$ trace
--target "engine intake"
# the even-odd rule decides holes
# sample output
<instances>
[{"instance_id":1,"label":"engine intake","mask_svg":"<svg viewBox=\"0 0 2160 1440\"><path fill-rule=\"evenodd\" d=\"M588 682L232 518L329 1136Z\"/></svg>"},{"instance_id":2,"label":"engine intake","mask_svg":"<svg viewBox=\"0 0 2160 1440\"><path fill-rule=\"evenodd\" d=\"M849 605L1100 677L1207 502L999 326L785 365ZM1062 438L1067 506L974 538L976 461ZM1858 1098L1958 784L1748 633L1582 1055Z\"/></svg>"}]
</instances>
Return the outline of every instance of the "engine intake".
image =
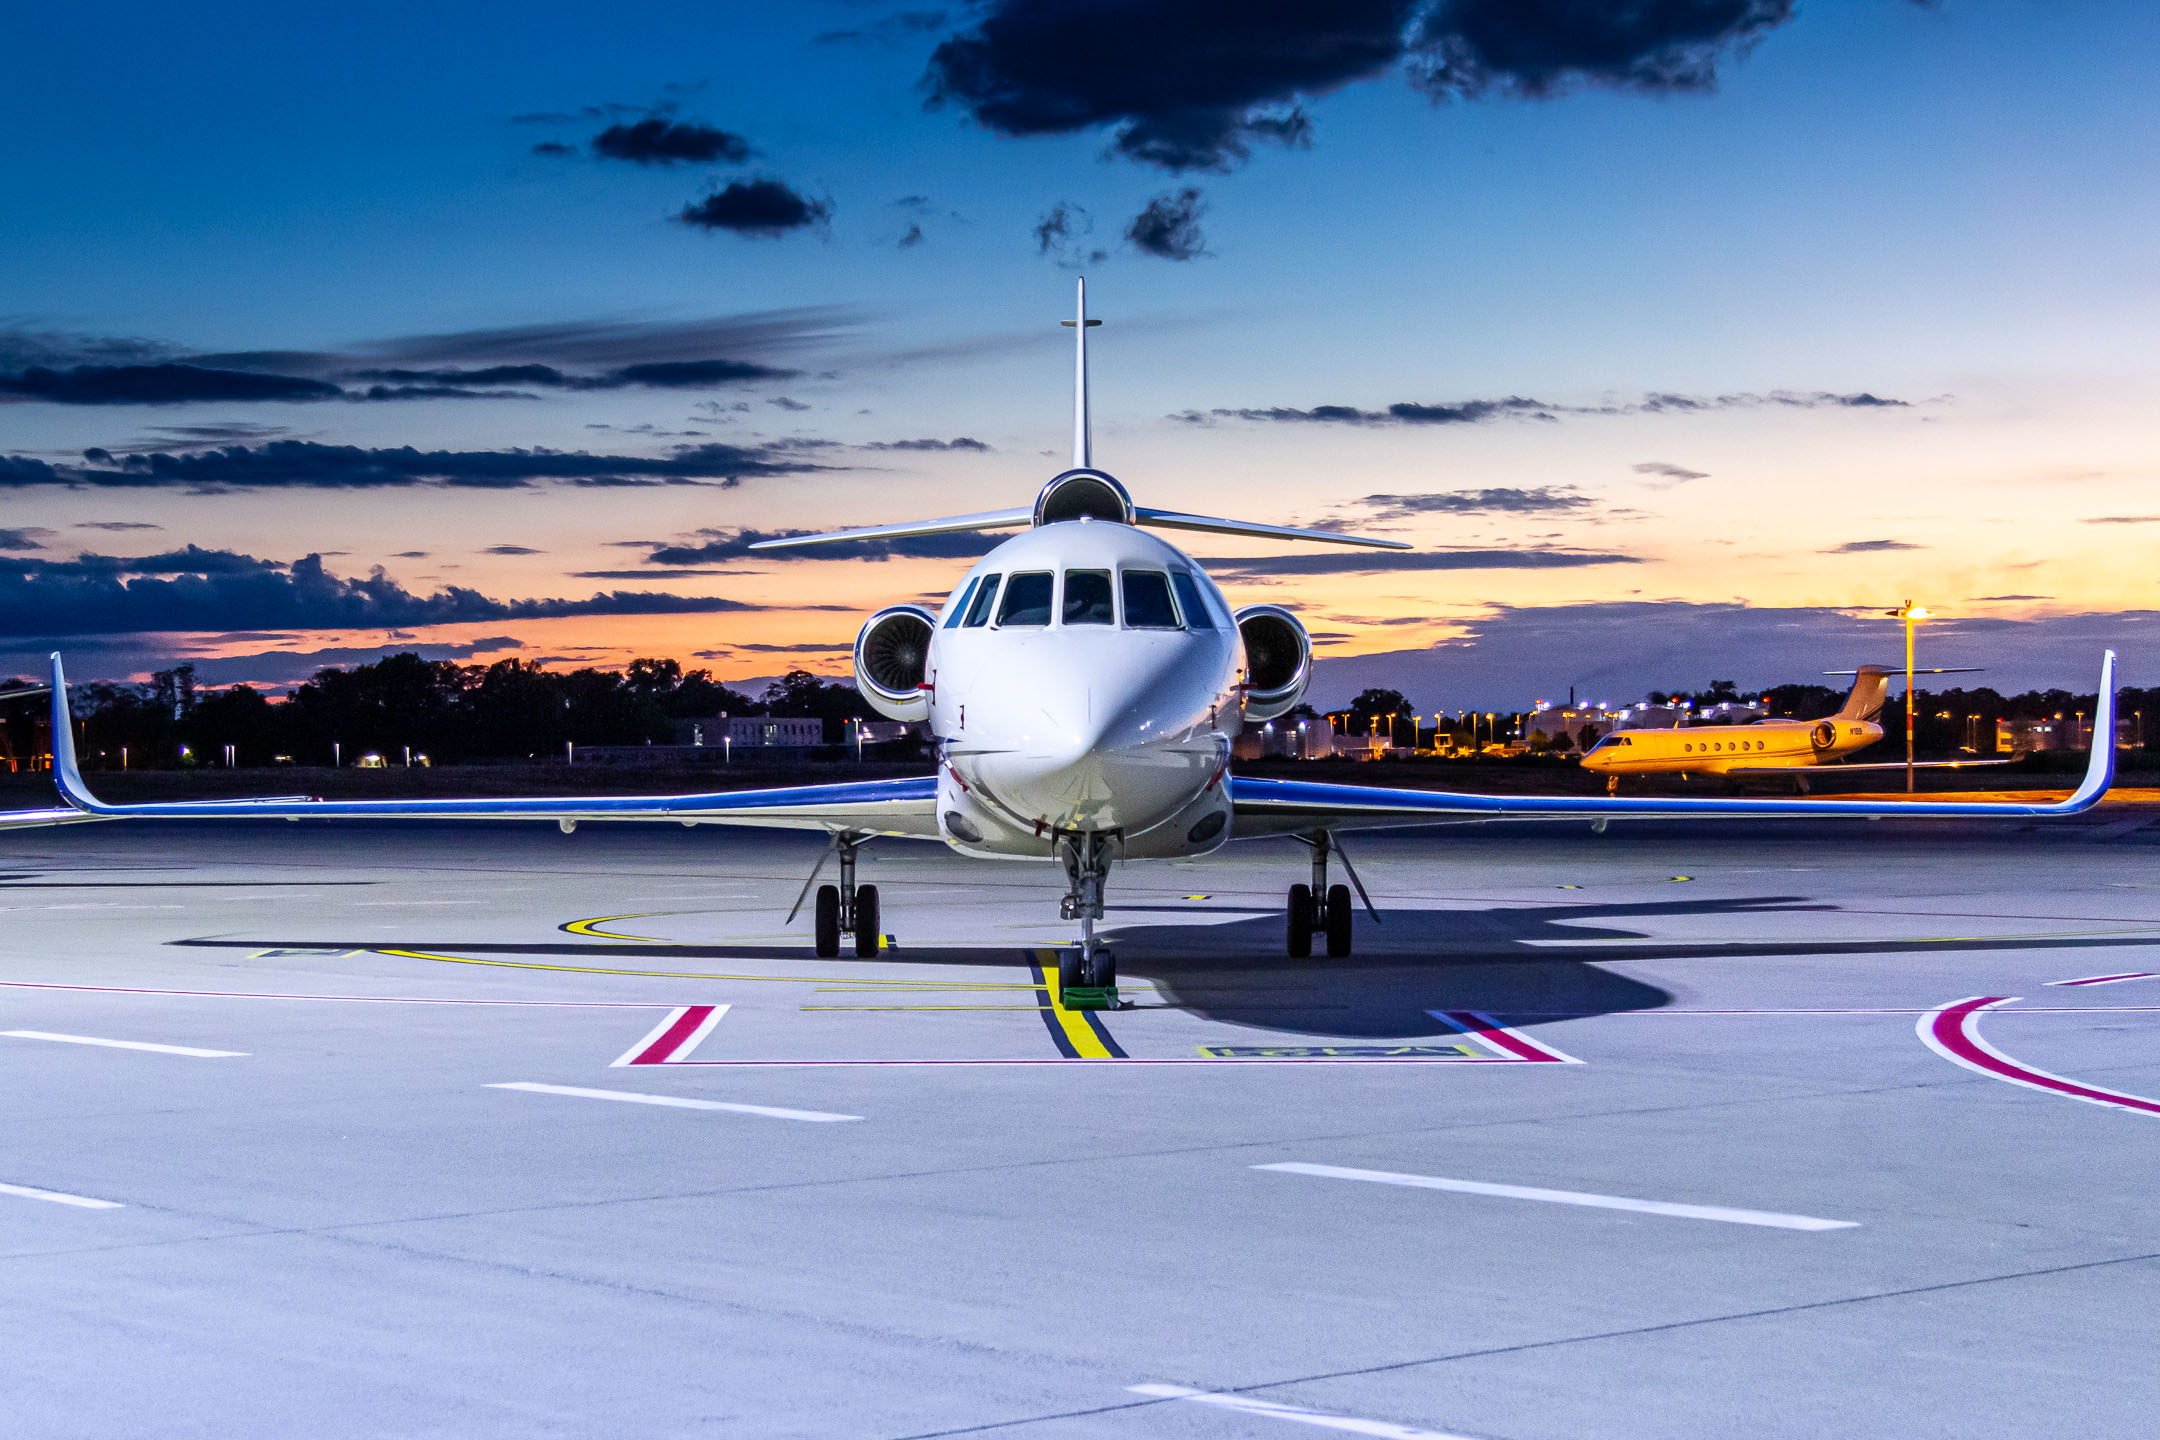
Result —
<instances>
[{"instance_id":1,"label":"engine intake","mask_svg":"<svg viewBox=\"0 0 2160 1440\"><path fill-rule=\"evenodd\" d=\"M1034 509L1033 523L1038 526L1086 518L1130 525L1135 521L1135 510L1130 495L1122 484L1107 473L1090 469L1075 469L1061 473L1046 483L1038 495Z\"/></svg>"},{"instance_id":2,"label":"engine intake","mask_svg":"<svg viewBox=\"0 0 2160 1440\"><path fill-rule=\"evenodd\" d=\"M930 696L925 684L928 654L936 617L919 605L891 606L872 615L861 628L854 646L854 669L857 689L871 706L889 718L906 722L927 718Z\"/></svg>"},{"instance_id":3,"label":"engine intake","mask_svg":"<svg viewBox=\"0 0 2160 1440\"><path fill-rule=\"evenodd\" d=\"M1235 618L1246 652L1246 691L1243 715L1250 721L1267 721L1286 713L1300 702L1310 681L1312 652L1308 634L1293 612L1274 605L1254 605L1236 611Z\"/></svg>"}]
</instances>

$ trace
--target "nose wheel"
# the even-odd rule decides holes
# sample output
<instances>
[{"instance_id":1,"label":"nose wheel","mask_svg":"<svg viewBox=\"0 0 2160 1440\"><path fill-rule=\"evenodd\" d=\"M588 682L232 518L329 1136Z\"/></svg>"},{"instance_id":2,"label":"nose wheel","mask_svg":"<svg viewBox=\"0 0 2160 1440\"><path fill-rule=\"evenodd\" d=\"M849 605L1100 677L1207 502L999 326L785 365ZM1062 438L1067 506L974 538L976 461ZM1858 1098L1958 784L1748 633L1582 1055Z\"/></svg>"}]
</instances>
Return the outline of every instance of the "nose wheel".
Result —
<instances>
[{"instance_id":1,"label":"nose wheel","mask_svg":"<svg viewBox=\"0 0 2160 1440\"><path fill-rule=\"evenodd\" d=\"M1059 966L1060 1000L1069 1009L1109 1009L1118 1007L1115 957L1095 934L1094 925L1104 914L1104 890L1111 861L1111 836L1092 832L1063 837L1059 843L1059 857L1068 875L1068 892L1061 902L1061 918L1079 921L1082 933L1079 942L1061 954Z\"/></svg>"},{"instance_id":2,"label":"nose wheel","mask_svg":"<svg viewBox=\"0 0 2160 1440\"><path fill-rule=\"evenodd\" d=\"M1311 956L1314 936L1322 936L1329 957L1342 957L1351 954L1353 894L1349 885L1328 883L1328 859L1330 852L1339 856L1375 924L1380 921L1344 852L1327 831L1296 837L1309 846L1312 856L1312 882L1289 886L1286 907L1288 955L1299 959Z\"/></svg>"}]
</instances>

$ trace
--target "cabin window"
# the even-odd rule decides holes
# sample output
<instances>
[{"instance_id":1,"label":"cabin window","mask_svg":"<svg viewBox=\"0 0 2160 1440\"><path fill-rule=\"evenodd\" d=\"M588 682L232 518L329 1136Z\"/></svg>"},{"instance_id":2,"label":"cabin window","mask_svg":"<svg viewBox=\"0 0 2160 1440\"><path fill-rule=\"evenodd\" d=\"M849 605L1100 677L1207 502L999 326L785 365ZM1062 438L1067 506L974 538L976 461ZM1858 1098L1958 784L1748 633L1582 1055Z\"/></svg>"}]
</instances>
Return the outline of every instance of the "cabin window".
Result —
<instances>
[{"instance_id":1,"label":"cabin window","mask_svg":"<svg viewBox=\"0 0 2160 1440\"><path fill-rule=\"evenodd\" d=\"M1128 570L1121 575L1125 621L1130 628L1178 628L1179 620L1172 601L1168 575L1161 572Z\"/></svg>"},{"instance_id":2,"label":"cabin window","mask_svg":"<svg viewBox=\"0 0 2160 1440\"><path fill-rule=\"evenodd\" d=\"M1069 570L1065 575L1062 623L1066 625L1111 625L1115 623L1110 572L1101 570Z\"/></svg>"},{"instance_id":3,"label":"cabin window","mask_svg":"<svg viewBox=\"0 0 2160 1440\"><path fill-rule=\"evenodd\" d=\"M1210 630L1218 628L1202 598L1198 583L1188 572L1173 572L1172 581L1187 627L1194 630Z\"/></svg>"},{"instance_id":4,"label":"cabin window","mask_svg":"<svg viewBox=\"0 0 2160 1440\"><path fill-rule=\"evenodd\" d=\"M978 576L970 579L953 603L943 627L947 629L958 628L965 617L971 599L976 588L982 583L983 577Z\"/></svg>"},{"instance_id":5,"label":"cabin window","mask_svg":"<svg viewBox=\"0 0 2160 1440\"><path fill-rule=\"evenodd\" d=\"M1010 576L998 617L999 626L1046 626L1050 623L1054 576L1048 572L1022 572Z\"/></svg>"},{"instance_id":6,"label":"cabin window","mask_svg":"<svg viewBox=\"0 0 2160 1440\"><path fill-rule=\"evenodd\" d=\"M967 628L979 628L988 623L1002 576L990 575L980 578L980 586L967 610L967 616L964 623Z\"/></svg>"}]
</instances>

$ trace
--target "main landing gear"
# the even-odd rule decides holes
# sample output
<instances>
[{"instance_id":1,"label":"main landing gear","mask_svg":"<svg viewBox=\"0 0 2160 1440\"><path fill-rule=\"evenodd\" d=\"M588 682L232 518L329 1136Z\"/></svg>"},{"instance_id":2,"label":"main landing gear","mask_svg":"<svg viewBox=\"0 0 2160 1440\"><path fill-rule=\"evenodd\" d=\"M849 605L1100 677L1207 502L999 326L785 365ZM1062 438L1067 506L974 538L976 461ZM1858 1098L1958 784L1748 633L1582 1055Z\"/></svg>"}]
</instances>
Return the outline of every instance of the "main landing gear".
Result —
<instances>
[{"instance_id":1,"label":"main landing gear","mask_svg":"<svg viewBox=\"0 0 2160 1440\"><path fill-rule=\"evenodd\" d=\"M814 908L815 951L820 958L838 957L842 934L852 935L854 953L861 958L878 955L882 933L878 887L868 884L856 885L856 858L863 837L851 832L835 833L829 848L819 859L787 919L792 922L827 859L837 853L840 870L838 885L817 886Z\"/></svg>"},{"instance_id":2,"label":"main landing gear","mask_svg":"<svg viewBox=\"0 0 2160 1440\"><path fill-rule=\"evenodd\" d=\"M1311 851L1311 881L1290 886L1287 901L1287 949L1290 957L1310 957L1315 933L1323 935L1328 956L1348 956L1352 950L1352 892L1349 886L1328 883L1328 859L1330 852L1340 858L1358 896L1376 925L1380 920L1346 854L1329 831L1319 830L1308 836L1295 836Z\"/></svg>"},{"instance_id":3,"label":"main landing gear","mask_svg":"<svg viewBox=\"0 0 2160 1440\"><path fill-rule=\"evenodd\" d=\"M1095 935L1094 926L1104 915L1104 889L1111 861L1111 836L1086 831L1060 838L1057 852L1068 878L1068 892L1061 901L1060 918L1079 921L1083 932L1080 941L1060 954L1059 985L1063 1005L1075 1009L1107 1009L1118 1007L1115 956Z\"/></svg>"}]
</instances>

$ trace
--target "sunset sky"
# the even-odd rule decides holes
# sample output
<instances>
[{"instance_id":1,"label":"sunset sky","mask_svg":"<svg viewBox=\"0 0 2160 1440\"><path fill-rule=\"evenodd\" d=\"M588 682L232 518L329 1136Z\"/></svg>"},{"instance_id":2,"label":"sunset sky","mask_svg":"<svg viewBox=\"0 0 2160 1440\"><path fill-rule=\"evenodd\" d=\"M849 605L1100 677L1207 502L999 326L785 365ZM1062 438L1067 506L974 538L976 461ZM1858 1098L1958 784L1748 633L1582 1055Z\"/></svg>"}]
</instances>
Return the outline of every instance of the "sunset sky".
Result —
<instances>
[{"instance_id":1,"label":"sunset sky","mask_svg":"<svg viewBox=\"0 0 2160 1440\"><path fill-rule=\"evenodd\" d=\"M58 647L81 678L124 678L188 658L211 680L281 684L384 651L604 665L667 654L735 681L804 666L836 675L867 611L948 591L972 552L950 539L841 558L747 558L744 537L1023 504L1067 460L1072 279L1087 276L1094 312L1096 459L1147 504L1405 538L1406 555L1185 538L1234 600L1290 604L1322 641L1321 703L1385 682L1432 709L1790 678L1898 655L1895 622L1864 614L1913 596L1941 612L1922 663L1987 666L1997 688L2090 687L2102 644L2123 652L2125 684L2160 685L2160 85L2160 8L2130 0L1686 0L1655 7L1540 0L983 0L804 0L804 4L41 6L12 18L0 208L0 672L35 673Z\"/></svg>"}]
</instances>

